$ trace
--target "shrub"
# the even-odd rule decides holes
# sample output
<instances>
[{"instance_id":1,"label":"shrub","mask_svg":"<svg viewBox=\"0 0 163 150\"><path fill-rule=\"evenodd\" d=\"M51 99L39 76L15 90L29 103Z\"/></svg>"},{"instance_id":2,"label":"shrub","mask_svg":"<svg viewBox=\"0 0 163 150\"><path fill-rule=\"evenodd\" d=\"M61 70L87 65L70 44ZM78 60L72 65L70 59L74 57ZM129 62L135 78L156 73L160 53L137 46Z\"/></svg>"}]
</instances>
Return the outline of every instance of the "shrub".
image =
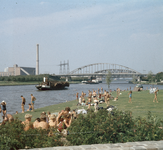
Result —
<instances>
[{"instance_id":1,"label":"shrub","mask_svg":"<svg viewBox=\"0 0 163 150\"><path fill-rule=\"evenodd\" d=\"M105 110L101 110L96 113L92 112L90 112L85 116L81 114L79 116L76 120L73 121L71 127L68 128L70 135L67 136L67 140L72 144L74 145L89 144L110 143L121 143L128 142L152 140L161 140L163 136L163 131L157 127L161 126L161 121L154 122L154 120L150 114L148 120L147 120L143 118L139 117L137 119L133 119L130 111L123 112L121 111L114 111L114 115L112 115Z\"/></svg>"},{"instance_id":2,"label":"shrub","mask_svg":"<svg viewBox=\"0 0 163 150\"><path fill-rule=\"evenodd\" d=\"M54 129L45 130L39 129L31 129L27 131L23 131L24 127L19 120L16 119L14 122L4 124L6 125L0 125L0 149L7 150L19 149L23 149L27 147L30 148L36 148L47 147L62 146L63 144L60 139L60 135L55 133L59 133ZM52 136L48 136L48 134L50 131L54 134Z\"/></svg>"}]
</instances>

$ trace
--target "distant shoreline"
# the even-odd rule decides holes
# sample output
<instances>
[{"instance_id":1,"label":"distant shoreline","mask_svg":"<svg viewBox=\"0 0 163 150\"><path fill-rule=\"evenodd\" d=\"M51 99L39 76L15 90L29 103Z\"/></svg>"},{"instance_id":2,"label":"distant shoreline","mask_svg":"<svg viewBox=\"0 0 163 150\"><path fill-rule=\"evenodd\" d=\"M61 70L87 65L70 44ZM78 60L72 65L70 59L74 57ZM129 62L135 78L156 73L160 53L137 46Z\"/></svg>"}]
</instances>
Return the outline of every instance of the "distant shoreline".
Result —
<instances>
[{"instance_id":1,"label":"distant shoreline","mask_svg":"<svg viewBox=\"0 0 163 150\"><path fill-rule=\"evenodd\" d=\"M40 83L42 83L37 81L31 82L23 82L9 81L0 81L0 86L11 86L26 85L38 85ZM122 84L139 84L152 85L163 85L163 83L159 84L161 83L122 83ZM69 84L81 84L81 82L79 81L70 81ZM121 84L120 82L110 82L113 84L118 84L116 83Z\"/></svg>"},{"instance_id":2,"label":"distant shoreline","mask_svg":"<svg viewBox=\"0 0 163 150\"><path fill-rule=\"evenodd\" d=\"M0 81L0 86L12 86L25 85L38 85L40 83L42 83L37 81L35 82L21 82L7 81ZM71 81L68 83L73 84L79 84L82 82Z\"/></svg>"},{"instance_id":3,"label":"distant shoreline","mask_svg":"<svg viewBox=\"0 0 163 150\"><path fill-rule=\"evenodd\" d=\"M6 81L0 81L0 86L11 86L24 85L36 85L40 83L36 82L20 82Z\"/></svg>"}]
</instances>

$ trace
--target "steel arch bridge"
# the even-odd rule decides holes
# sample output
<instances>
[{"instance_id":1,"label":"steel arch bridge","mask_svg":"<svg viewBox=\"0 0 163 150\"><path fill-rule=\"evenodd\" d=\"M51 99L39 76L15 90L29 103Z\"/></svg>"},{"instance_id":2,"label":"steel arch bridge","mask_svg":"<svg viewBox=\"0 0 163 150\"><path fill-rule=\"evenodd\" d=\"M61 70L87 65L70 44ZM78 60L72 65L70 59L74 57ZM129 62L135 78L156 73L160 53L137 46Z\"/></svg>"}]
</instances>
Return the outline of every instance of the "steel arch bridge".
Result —
<instances>
[{"instance_id":1,"label":"steel arch bridge","mask_svg":"<svg viewBox=\"0 0 163 150\"><path fill-rule=\"evenodd\" d=\"M93 63L95 64L91 64L83 66L74 70L70 72L68 73L72 75L84 74L82 75L86 74L84 75L89 74L107 74L108 70L109 71L114 75L124 75L122 74L131 75L141 75L141 73L134 70L128 67L121 65L116 64L104 63Z\"/></svg>"}]
</instances>

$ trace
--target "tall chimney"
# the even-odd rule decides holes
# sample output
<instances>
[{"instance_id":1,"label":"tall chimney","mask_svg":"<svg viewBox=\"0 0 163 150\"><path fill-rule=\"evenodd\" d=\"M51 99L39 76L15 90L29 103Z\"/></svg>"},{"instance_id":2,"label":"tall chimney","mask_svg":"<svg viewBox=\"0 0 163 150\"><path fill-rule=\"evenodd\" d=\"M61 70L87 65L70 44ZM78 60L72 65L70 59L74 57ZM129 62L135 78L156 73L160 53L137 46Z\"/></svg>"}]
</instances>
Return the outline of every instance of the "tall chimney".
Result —
<instances>
[{"instance_id":1,"label":"tall chimney","mask_svg":"<svg viewBox=\"0 0 163 150\"><path fill-rule=\"evenodd\" d=\"M39 75L39 44L37 44L36 57L36 75Z\"/></svg>"}]
</instances>

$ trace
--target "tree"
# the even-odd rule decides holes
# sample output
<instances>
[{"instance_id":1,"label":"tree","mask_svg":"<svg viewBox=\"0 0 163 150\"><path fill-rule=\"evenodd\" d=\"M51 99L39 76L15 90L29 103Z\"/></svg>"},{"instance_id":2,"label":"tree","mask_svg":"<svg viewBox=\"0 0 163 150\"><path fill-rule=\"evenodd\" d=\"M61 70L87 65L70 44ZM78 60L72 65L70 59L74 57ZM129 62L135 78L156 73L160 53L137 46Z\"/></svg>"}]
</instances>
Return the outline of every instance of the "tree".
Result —
<instances>
[{"instance_id":1,"label":"tree","mask_svg":"<svg viewBox=\"0 0 163 150\"><path fill-rule=\"evenodd\" d=\"M137 81L137 77L134 75L133 74L132 82L135 83Z\"/></svg>"},{"instance_id":2,"label":"tree","mask_svg":"<svg viewBox=\"0 0 163 150\"><path fill-rule=\"evenodd\" d=\"M160 72L156 74L155 79L156 80L158 81L156 82L161 82L159 81L163 80L163 72Z\"/></svg>"},{"instance_id":3,"label":"tree","mask_svg":"<svg viewBox=\"0 0 163 150\"><path fill-rule=\"evenodd\" d=\"M110 88L110 84L112 80L112 78L111 80L112 74L109 70L106 77L106 82L108 86L108 90Z\"/></svg>"},{"instance_id":4,"label":"tree","mask_svg":"<svg viewBox=\"0 0 163 150\"><path fill-rule=\"evenodd\" d=\"M151 71L149 71L147 77L149 82L153 82L153 72Z\"/></svg>"}]
</instances>

